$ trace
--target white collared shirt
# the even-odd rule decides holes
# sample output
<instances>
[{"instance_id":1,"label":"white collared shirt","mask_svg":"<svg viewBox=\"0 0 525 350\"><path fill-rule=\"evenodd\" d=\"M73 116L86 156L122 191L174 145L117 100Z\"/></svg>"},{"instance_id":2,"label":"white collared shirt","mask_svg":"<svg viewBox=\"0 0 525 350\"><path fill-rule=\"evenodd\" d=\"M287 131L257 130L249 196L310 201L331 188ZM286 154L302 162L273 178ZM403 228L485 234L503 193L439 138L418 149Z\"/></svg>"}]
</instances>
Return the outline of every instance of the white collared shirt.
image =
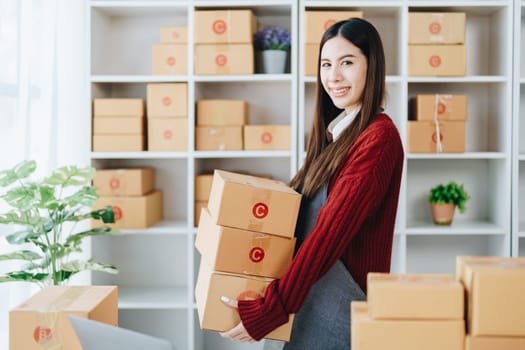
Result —
<instances>
[{"instance_id":1,"label":"white collared shirt","mask_svg":"<svg viewBox=\"0 0 525 350\"><path fill-rule=\"evenodd\" d=\"M334 143L339 136L351 123L359 112L362 106L360 105L347 114L346 111L341 112L335 119L331 121L327 128L327 132L332 136L332 141L333 139Z\"/></svg>"}]
</instances>

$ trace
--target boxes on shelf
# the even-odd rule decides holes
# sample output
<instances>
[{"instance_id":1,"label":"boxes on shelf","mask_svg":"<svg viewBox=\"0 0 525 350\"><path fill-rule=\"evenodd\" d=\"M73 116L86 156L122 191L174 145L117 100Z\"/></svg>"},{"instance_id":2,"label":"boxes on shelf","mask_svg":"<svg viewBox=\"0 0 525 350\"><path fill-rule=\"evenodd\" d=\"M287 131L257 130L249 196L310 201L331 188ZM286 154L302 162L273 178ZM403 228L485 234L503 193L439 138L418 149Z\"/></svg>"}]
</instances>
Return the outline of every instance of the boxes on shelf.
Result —
<instances>
[{"instance_id":1,"label":"boxes on shelf","mask_svg":"<svg viewBox=\"0 0 525 350\"><path fill-rule=\"evenodd\" d=\"M201 212L195 246L202 256L201 261L205 261L213 270L218 271L259 276L261 277L280 278L291 261L296 241L295 237L287 238L251 231L217 225L207 209L203 209Z\"/></svg>"},{"instance_id":2,"label":"boxes on shelf","mask_svg":"<svg viewBox=\"0 0 525 350\"><path fill-rule=\"evenodd\" d=\"M291 145L291 129L289 125L244 125L244 150L289 150Z\"/></svg>"},{"instance_id":3,"label":"boxes on shelf","mask_svg":"<svg viewBox=\"0 0 525 350\"><path fill-rule=\"evenodd\" d=\"M498 337L492 336L482 337L467 335L465 345L465 350L520 350L525 349L525 337Z\"/></svg>"},{"instance_id":4,"label":"boxes on shelf","mask_svg":"<svg viewBox=\"0 0 525 350\"><path fill-rule=\"evenodd\" d=\"M330 11L308 10L304 12L305 30L305 43L319 44L324 33L329 27L337 22L354 17L363 18L363 11Z\"/></svg>"},{"instance_id":5,"label":"boxes on shelf","mask_svg":"<svg viewBox=\"0 0 525 350\"><path fill-rule=\"evenodd\" d=\"M147 118L161 117L188 118L188 100L187 83L151 83L147 85Z\"/></svg>"},{"instance_id":6,"label":"boxes on shelf","mask_svg":"<svg viewBox=\"0 0 525 350\"><path fill-rule=\"evenodd\" d=\"M410 76L466 76L466 50L465 45L409 45L409 59L408 68Z\"/></svg>"},{"instance_id":7,"label":"boxes on shelf","mask_svg":"<svg viewBox=\"0 0 525 350\"><path fill-rule=\"evenodd\" d=\"M98 221L92 221L92 227L107 226L115 228L136 229L150 227L163 218L163 203L162 192L158 191L154 191L150 193L142 196L122 196L100 197L95 204L93 208L98 209L108 206L112 206L115 213L115 224L104 224Z\"/></svg>"},{"instance_id":8,"label":"boxes on shelf","mask_svg":"<svg viewBox=\"0 0 525 350\"><path fill-rule=\"evenodd\" d=\"M139 98L95 98L93 104L93 114L95 118L100 117L144 117L144 103L143 99Z\"/></svg>"},{"instance_id":9,"label":"boxes on shelf","mask_svg":"<svg viewBox=\"0 0 525 350\"><path fill-rule=\"evenodd\" d=\"M93 119L93 133L97 135L106 134L114 135L139 134L144 134L144 118L140 117L98 117Z\"/></svg>"},{"instance_id":10,"label":"boxes on shelf","mask_svg":"<svg viewBox=\"0 0 525 350\"><path fill-rule=\"evenodd\" d=\"M194 226L197 227L199 222L200 216L201 210L207 208L207 200L205 201L197 201L197 199L194 203Z\"/></svg>"},{"instance_id":11,"label":"boxes on shelf","mask_svg":"<svg viewBox=\"0 0 525 350\"><path fill-rule=\"evenodd\" d=\"M257 27L257 19L251 10L196 10L194 13L194 43L199 44L226 43L252 43L254 34Z\"/></svg>"},{"instance_id":12,"label":"boxes on shelf","mask_svg":"<svg viewBox=\"0 0 525 350\"><path fill-rule=\"evenodd\" d=\"M99 196L139 196L151 192L154 188L154 182L155 170L152 168L131 168L127 169L97 169L97 170L93 179L93 185L96 189Z\"/></svg>"},{"instance_id":13,"label":"boxes on shelf","mask_svg":"<svg viewBox=\"0 0 525 350\"><path fill-rule=\"evenodd\" d=\"M434 95L417 95L411 99L411 117L415 120L428 120L432 121L436 118L441 121L446 120L467 120L467 95L436 94Z\"/></svg>"},{"instance_id":14,"label":"boxes on shelf","mask_svg":"<svg viewBox=\"0 0 525 350\"><path fill-rule=\"evenodd\" d=\"M160 28L160 43L177 44L186 44L188 37L188 31L187 26L164 26Z\"/></svg>"},{"instance_id":15,"label":"boxes on shelf","mask_svg":"<svg viewBox=\"0 0 525 350\"><path fill-rule=\"evenodd\" d=\"M209 126L197 126L195 129L195 146L196 150L243 150L243 131L242 126L217 126L213 127Z\"/></svg>"},{"instance_id":16,"label":"boxes on shelf","mask_svg":"<svg viewBox=\"0 0 525 350\"><path fill-rule=\"evenodd\" d=\"M409 12L409 44L465 44L466 19L466 13L462 12Z\"/></svg>"},{"instance_id":17,"label":"boxes on shelf","mask_svg":"<svg viewBox=\"0 0 525 350\"><path fill-rule=\"evenodd\" d=\"M213 174L203 174L195 176L195 180L194 197L196 201L208 201L210 194L213 181ZM200 216L200 210L198 214Z\"/></svg>"},{"instance_id":18,"label":"boxes on shelf","mask_svg":"<svg viewBox=\"0 0 525 350\"><path fill-rule=\"evenodd\" d=\"M187 44L165 44L161 43L152 45L152 74L157 75L187 75Z\"/></svg>"},{"instance_id":19,"label":"boxes on shelf","mask_svg":"<svg viewBox=\"0 0 525 350\"><path fill-rule=\"evenodd\" d=\"M267 278L213 271L204 261L201 261L198 277L195 290L195 295L200 324L200 328L215 331L226 331L236 326L240 321L237 310L226 305L221 300L221 296L225 296L239 300L245 300L264 295L266 288L273 279ZM293 315L291 315L289 322L279 327L267 335L266 338L287 341L290 337L293 320Z\"/></svg>"},{"instance_id":20,"label":"boxes on shelf","mask_svg":"<svg viewBox=\"0 0 525 350\"><path fill-rule=\"evenodd\" d=\"M116 286L51 286L45 288L9 312L9 345L11 350L64 349L83 350L79 340L67 316L72 315L89 319L115 326L118 326L118 292Z\"/></svg>"},{"instance_id":21,"label":"boxes on shelf","mask_svg":"<svg viewBox=\"0 0 525 350\"><path fill-rule=\"evenodd\" d=\"M145 149L144 134L94 134L93 137L93 152L135 152L142 151Z\"/></svg>"},{"instance_id":22,"label":"boxes on shelf","mask_svg":"<svg viewBox=\"0 0 525 350\"><path fill-rule=\"evenodd\" d=\"M200 75L233 75L254 74L254 54L253 45L251 44L195 44L194 53L195 74Z\"/></svg>"},{"instance_id":23,"label":"boxes on shelf","mask_svg":"<svg viewBox=\"0 0 525 350\"><path fill-rule=\"evenodd\" d=\"M174 118L166 117L160 118L156 117L154 118L148 118L148 151L186 151L188 147L188 118Z\"/></svg>"},{"instance_id":24,"label":"boxes on shelf","mask_svg":"<svg viewBox=\"0 0 525 350\"><path fill-rule=\"evenodd\" d=\"M248 117L248 102L241 100L209 99L204 100L198 100L196 103L196 125L201 126L222 126L243 125L247 123Z\"/></svg>"},{"instance_id":25,"label":"boxes on shelf","mask_svg":"<svg viewBox=\"0 0 525 350\"><path fill-rule=\"evenodd\" d=\"M441 152L446 153L460 153L465 152L465 121L449 121L439 122L439 126L433 121L408 121L408 151L412 153L435 153L440 151L438 148L437 131L439 127L440 140L442 148Z\"/></svg>"}]
</instances>

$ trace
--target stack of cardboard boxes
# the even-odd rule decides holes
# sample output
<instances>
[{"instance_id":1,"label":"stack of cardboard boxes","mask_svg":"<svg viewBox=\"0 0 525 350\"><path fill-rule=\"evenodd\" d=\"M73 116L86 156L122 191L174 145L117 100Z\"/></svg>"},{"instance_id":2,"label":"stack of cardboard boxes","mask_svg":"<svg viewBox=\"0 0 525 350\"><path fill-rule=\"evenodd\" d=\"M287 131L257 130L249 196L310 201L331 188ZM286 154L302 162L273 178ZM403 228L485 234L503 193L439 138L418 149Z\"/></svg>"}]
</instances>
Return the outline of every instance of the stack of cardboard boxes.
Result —
<instances>
[{"instance_id":1,"label":"stack of cardboard boxes","mask_svg":"<svg viewBox=\"0 0 525 350\"><path fill-rule=\"evenodd\" d=\"M408 71L410 76L462 76L466 75L466 50L465 46L466 16L465 12L451 12L447 13L437 12L409 12L409 58Z\"/></svg>"},{"instance_id":2,"label":"stack of cardboard boxes","mask_svg":"<svg viewBox=\"0 0 525 350\"><path fill-rule=\"evenodd\" d=\"M160 43L152 45L152 74L157 75L187 75L187 27L183 26L171 26L169 27L160 27Z\"/></svg>"},{"instance_id":3,"label":"stack of cardboard boxes","mask_svg":"<svg viewBox=\"0 0 525 350\"><path fill-rule=\"evenodd\" d=\"M148 151L186 151L188 142L188 102L187 83L164 83L160 84L147 84L147 109L148 131Z\"/></svg>"},{"instance_id":4,"label":"stack of cardboard boxes","mask_svg":"<svg viewBox=\"0 0 525 350\"><path fill-rule=\"evenodd\" d=\"M144 106L143 99L133 98L94 98L93 111L93 152L113 152L140 151L144 150Z\"/></svg>"},{"instance_id":5,"label":"stack of cardboard boxes","mask_svg":"<svg viewBox=\"0 0 525 350\"><path fill-rule=\"evenodd\" d=\"M321 39L324 33L330 26L339 21L355 17L362 18L363 14L362 11L317 11L307 10L305 13L305 23L304 27L305 33L304 68L304 76L316 76L320 45Z\"/></svg>"},{"instance_id":6,"label":"stack of cardboard boxes","mask_svg":"<svg viewBox=\"0 0 525 350\"><path fill-rule=\"evenodd\" d=\"M92 221L92 226L100 226L105 225L116 228L124 228L131 229L148 227L162 219L163 211L162 192L154 189L154 168L138 168L134 169L98 169L93 180L93 185L100 196L93 208L99 209L108 206L112 206L115 214L115 224L103 224L98 221Z\"/></svg>"},{"instance_id":7,"label":"stack of cardboard boxes","mask_svg":"<svg viewBox=\"0 0 525 350\"><path fill-rule=\"evenodd\" d=\"M460 153L465 151L465 127L467 116L467 95L418 95L411 100L411 119L416 119L408 121L408 151L412 153L429 153L433 152L454 153Z\"/></svg>"},{"instance_id":8,"label":"stack of cardboard boxes","mask_svg":"<svg viewBox=\"0 0 525 350\"><path fill-rule=\"evenodd\" d=\"M194 14L195 29L194 36L195 47L194 50L194 71L196 75L207 75L254 74L254 59L253 36L257 27L257 23L256 18L251 10L197 10Z\"/></svg>"},{"instance_id":9,"label":"stack of cardboard boxes","mask_svg":"<svg viewBox=\"0 0 525 350\"><path fill-rule=\"evenodd\" d=\"M221 296L239 300L251 299L264 295L265 289L272 280L281 276L292 259L295 243L294 234L301 196L283 183L268 179L215 170L208 207L201 211L197 237L195 245L201 255L201 261L195 293L201 328L216 331L226 331L237 325L240 320L237 311L221 302ZM289 322L268 334L267 338L283 340L289 340L293 316Z\"/></svg>"}]
</instances>

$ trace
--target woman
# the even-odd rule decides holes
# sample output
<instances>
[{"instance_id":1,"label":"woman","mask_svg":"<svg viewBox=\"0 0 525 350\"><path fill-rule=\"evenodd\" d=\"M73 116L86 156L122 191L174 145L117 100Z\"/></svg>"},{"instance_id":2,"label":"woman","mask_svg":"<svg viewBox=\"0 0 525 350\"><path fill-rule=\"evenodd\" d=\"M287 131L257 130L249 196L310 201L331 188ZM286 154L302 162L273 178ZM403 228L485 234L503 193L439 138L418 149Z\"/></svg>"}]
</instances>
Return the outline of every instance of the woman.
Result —
<instances>
[{"instance_id":1,"label":"woman","mask_svg":"<svg viewBox=\"0 0 525 350\"><path fill-rule=\"evenodd\" d=\"M381 40L377 31L370 23L362 19L354 18L336 23L325 32L321 41L318 68L315 116L304 165L291 181L291 186L303 194L296 231L298 250L284 275L270 284L263 298L251 301L233 301L224 296L223 301L238 309L241 320L240 324L221 335L232 340L247 341L260 340L269 332L288 321L289 314L296 313L290 341L283 346L286 350L350 349L350 301L366 299L366 278L368 272L389 272L394 229L403 164L404 154L399 134L394 124L381 108L385 92L385 59Z\"/></svg>"}]
</instances>

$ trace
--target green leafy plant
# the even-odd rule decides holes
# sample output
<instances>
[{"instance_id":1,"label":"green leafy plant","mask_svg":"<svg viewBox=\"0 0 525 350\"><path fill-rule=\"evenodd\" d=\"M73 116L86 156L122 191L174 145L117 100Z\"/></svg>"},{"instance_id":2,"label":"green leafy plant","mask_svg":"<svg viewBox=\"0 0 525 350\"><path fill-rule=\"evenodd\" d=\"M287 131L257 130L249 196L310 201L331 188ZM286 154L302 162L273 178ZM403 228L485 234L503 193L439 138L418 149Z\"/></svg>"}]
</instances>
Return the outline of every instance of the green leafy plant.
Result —
<instances>
[{"instance_id":1,"label":"green leafy plant","mask_svg":"<svg viewBox=\"0 0 525 350\"><path fill-rule=\"evenodd\" d=\"M460 185L452 181L445 185L441 184L436 186L431 189L429 194L428 199L430 203L442 204L451 203L456 205L461 214L466 210L465 203L470 197L464 188L463 184Z\"/></svg>"},{"instance_id":2,"label":"green leafy plant","mask_svg":"<svg viewBox=\"0 0 525 350\"><path fill-rule=\"evenodd\" d=\"M89 211L99 197L91 183L96 170L91 167L66 166L57 169L49 176L40 181L33 181L29 179L36 169L36 161L23 161L11 169L0 172L0 187L2 191L0 196L10 207L6 213L0 214L0 224L15 231L6 236L7 242L13 245L25 245L24 249L0 255L0 260L21 260L27 263L22 270L9 272L0 276L0 282L21 281L38 283L42 286L65 284L71 276L81 271L87 270L117 273L116 267L96 262L92 259L86 260L69 260L71 253L82 253L81 244L84 239L91 236L114 234L119 232L107 227L93 228L74 233L77 223L89 219L100 220L104 223L114 223L114 214L111 206L93 211ZM26 249L29 244L33 249Z\"/></svg>"}]
</instances>

